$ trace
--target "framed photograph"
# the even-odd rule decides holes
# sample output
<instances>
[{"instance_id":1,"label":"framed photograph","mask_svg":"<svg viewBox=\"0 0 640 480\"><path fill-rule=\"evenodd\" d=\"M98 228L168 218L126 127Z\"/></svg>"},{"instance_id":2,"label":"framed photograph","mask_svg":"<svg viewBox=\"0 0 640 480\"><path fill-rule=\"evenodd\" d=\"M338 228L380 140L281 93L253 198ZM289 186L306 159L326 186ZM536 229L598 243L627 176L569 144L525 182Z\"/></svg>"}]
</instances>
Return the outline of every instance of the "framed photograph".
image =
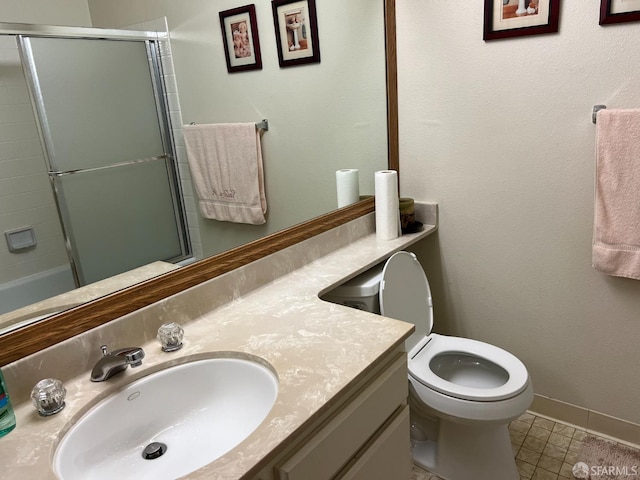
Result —
<instances>
[{"instance_id":1,"label":"framed photograph","mask_svg":"<svg viewBox=\"0 0 640 480\"><path fill-rule=\"evenodd\" d=\"M313 63L320 63L320 46L319 42L315 0L272 0L272 5L277 47L280 67L285 67Z\"/></svg>"},{"instance_id":2,"label":"framed photograph","mask_svg":"<svg viewBox=\"0 0 640 480\"><path fill-rule=\"evenodd\" d=\"M627 22L640 21L640 0L601 0L600 25L606 25Z\"/></svg>"},{"instance_id":3,"label":"framed photograph","mask_svg":"<svg viewBox=\"0 0 640 480\"><path fill-rule=\"evenodd\" d=\"M560 0L485 0L484 40L489 40L550 33L558 32L559 18L559 6Z\"/></svg>"},{"instance_id":4,"label":"framed photograph","mask_svg":"<svg viewBox=\"0 0 640 480\"><path fill-rule=\"evenodd\" d=\"M255 5L251 4L233 9L219 12L220 21L228 72L233 73L251 70L258 70L262 69L262 63L258 32L255 9Z\"/></svg>"}]
</instances>

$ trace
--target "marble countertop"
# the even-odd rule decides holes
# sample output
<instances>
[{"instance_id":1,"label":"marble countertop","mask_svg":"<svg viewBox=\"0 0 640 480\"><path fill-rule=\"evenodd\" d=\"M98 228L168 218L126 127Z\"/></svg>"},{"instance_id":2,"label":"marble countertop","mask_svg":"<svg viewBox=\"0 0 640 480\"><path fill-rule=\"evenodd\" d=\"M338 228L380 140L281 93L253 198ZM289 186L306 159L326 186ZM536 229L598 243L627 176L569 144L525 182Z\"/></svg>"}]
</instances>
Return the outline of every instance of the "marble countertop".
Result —
<instances>
[{"instance_id":1,"label":"marble countertop","mask_svg":"<svg viewBox=\"0 0 640 480\"><path fill-rule=\"evenodd\" d=\"M236 356L253 355L264 359L278 374L279 390L275 405L262 424L242 443L212 463L184 477L191 479L232 479L249 478L262 468L280 445L311 422L333 402L338 401L349 385L360 379L382 358L400 346L413 329L411 324L321 301L319 295L432 233L437 227L426 224L421 232L386 241L379 240L370 231L348 244L304 264L212 309L201 307L200 300L241 279L254 278L273 260L273 269L288 255L286 251L270 260L251 264L230 276L219 277L178 295L185 333L184 348L174 353L162 352L156 339L143 344L146 354L142 367L129 369L104 383L91 383L88 371L64 381L67 392L67 406L60 414L46 418L40 417L28 401L15 406L18 427L0 441L0 462L3 479L57 479L51 467L54 451L61 437L72 424L101 399L133 380L168 366L231 352ZM135 320L143 326L149 317L166 321L166 313L179 308L165 305L153 305L128 316L128 330ZM14 368L42 365L44 356L29 359ZM70 344L59 347L61 351L71 352L83 339L71 339ZM15 379L21 375L11 370L9 377ZM111 334L101 333L100 342ZM66 356L59 368L70 362ZM188 322L183 310L190 310ZM97 354L88 364L97 360Z\"/></svg>"}]
</instances>

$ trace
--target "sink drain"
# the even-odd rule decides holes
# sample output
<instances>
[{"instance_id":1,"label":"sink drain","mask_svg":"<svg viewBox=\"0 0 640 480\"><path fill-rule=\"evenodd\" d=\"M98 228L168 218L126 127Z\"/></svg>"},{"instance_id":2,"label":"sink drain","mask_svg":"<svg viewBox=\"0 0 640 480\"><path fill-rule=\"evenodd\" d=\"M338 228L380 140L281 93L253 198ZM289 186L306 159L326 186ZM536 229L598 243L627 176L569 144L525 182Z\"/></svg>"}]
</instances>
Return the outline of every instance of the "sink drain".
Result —
<instances>
[{"instance_id":1,"label":"sink drain","mask_svg":"<svg viewBox=\"0 0 640 480\"><path fill-rule=\"evenodd\" d=\"M161 457L167 450L167 445L163 443L159 442L152 442L144 448L142 453L142 457L147 460L152 460Z\"/></svg>"}]
</instances>

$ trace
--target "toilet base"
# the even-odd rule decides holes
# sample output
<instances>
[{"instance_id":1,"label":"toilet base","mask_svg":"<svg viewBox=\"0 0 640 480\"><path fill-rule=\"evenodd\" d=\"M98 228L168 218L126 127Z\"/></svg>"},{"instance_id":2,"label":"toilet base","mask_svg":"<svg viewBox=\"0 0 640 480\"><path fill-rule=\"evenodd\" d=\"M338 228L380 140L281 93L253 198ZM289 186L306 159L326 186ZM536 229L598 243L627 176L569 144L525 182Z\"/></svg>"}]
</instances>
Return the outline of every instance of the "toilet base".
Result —
<instances>
[{"instance_id":1,"label":"toilet base","mask_svg":"<svg viewBox=\"0 0 640 480\"><path fill-rule=\"evenodd\" d=\"M415 463L442 478L448 480L519 480L520 478L515 461L507 424L459 424L439 417L437 440L412 441L412 454ZM420 426L420 420L415 418L414 422ZM429 426L425 426L425 430L429 430Z\"/></svg>"}]
</instances>

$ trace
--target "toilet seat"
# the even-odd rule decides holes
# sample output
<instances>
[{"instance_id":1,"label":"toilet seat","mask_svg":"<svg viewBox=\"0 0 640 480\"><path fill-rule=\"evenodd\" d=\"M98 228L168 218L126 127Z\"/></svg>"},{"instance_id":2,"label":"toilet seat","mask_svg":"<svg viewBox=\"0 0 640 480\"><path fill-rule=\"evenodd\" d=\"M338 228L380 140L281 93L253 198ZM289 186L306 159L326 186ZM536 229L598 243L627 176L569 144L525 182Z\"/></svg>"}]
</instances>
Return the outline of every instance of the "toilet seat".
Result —
<instances>
[{"instance_id":1,"label":"toilet seat","mask_svg":"<svg viewBox=\"0 0 640 480\"><path fill-rule=\"evenodd\" d=\"M424 343L429 347L413 350L418 350L409 360L409 373L411 377L423 385L446 395L461 399L487 402L503 400L514 397L526 389L529 382L529 377L526 368L518 358L506 351L498 347L472 339L431 334ZM491 378L496 381L487 387L471 386L449 381L437 375L432 369L432 360L437 357L449 354L456 354L467 356L473 361L488 362L495 365L505 373L507 377L505 382L496 386L497 378Z\"/></svg>"},{"instance_id":2,"label":"toilet seat","mask_svg":"<svg viewBox=\"0 0 640 480\"><path fill-rule=\"evenodd\" d=\"M410 355L409 364L409 372L412 378L425 386L448 396L464 400L488 402L507 399L515 396L525 390L529 382L527 369L518 358L501 348L482 342L465 338L446 336L431 333L433 325L433 312L431 292L425 272L414 254L402 251L392 255L386 263L382 272L379 291L380 309L382 315L415 324L415 331L406 342L406 348ZM503 382L490 382L487 388L449 381L437 375L432 369L432 359L446 354L463 356L472 363L484 364L485 370L502 371L506 377ZM481 377L477 383L482 383Z\"/></svg>"}]
</instances>

